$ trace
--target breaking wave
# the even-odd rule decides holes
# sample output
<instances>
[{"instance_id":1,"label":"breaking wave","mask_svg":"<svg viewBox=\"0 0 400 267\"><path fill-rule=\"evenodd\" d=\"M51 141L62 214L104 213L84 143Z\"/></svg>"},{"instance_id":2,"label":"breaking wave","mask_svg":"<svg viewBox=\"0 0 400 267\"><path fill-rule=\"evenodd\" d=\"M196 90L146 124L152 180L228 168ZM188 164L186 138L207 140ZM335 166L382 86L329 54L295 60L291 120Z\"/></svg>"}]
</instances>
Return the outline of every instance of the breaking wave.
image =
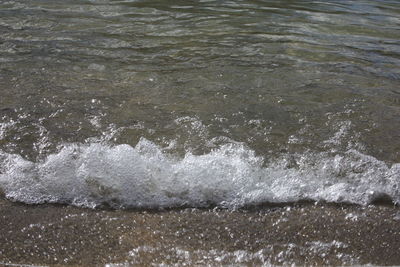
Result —
<instances>
[{"instance_id":1,"label":"breaking wave","mask_svg":"<svg viewBox=\"0 0 400 267\"><path fill-rule=\"evenodd\" d=\"M334 155L327 153L288 155L272 160L257 156L252 150L241 144L226 144L205 155L196 155L189 153L179 158L164 152L162 148L143 138L135 147L128 145L109 145L101 143L79 144L67 144L57 153L47 156L44 160L37 162L25 160L19 155L0 152L0 187L7 199L31 204L44 203L63 203L92 208L106 205L116 208L208 207L213 206L228 208L237 208L265 203L283 203L304 200L324 201L339 203L352 203L366 205L380 198L388 198L396 204L400 203L400 164L389 165L372 157L353 150Z\"/></svg>"}]
</instances>

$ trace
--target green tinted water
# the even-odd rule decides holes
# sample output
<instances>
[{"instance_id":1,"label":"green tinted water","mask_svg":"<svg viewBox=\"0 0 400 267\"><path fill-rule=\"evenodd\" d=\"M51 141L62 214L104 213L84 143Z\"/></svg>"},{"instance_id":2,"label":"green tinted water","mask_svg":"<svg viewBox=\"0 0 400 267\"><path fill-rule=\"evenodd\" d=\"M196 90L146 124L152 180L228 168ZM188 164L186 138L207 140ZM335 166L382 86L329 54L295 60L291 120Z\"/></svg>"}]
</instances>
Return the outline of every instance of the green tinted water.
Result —
<instances>
[{"instance_id":1,"label":"green tinted water","mask_svg":"<svg viewBox=\"0 0 400 267\"><path fill-rule=\"evenodd\" d=\"M126 143L134 145L144 137L178 154L188 151L201 155L226 142L242 142L266 158L283 152L330 151L335 153L353 148L388 162L400 162L400 3L396 1L262 1L258 0L226 1L34 1L0 1L0 149L6 152L20 154L31 160L55 151L61 143L89 142L102 137L112 143Z\"/></svg>"}]
</instances>

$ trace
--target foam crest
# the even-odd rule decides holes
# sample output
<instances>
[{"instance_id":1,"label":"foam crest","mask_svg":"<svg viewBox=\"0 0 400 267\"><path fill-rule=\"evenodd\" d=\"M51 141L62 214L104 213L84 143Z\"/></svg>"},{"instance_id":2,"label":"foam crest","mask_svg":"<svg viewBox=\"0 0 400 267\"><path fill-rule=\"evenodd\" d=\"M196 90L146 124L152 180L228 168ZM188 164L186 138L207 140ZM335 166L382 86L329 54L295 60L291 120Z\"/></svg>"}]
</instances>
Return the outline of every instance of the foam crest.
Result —
<instances>
[{"instance_id":1,"label":"foam crest","mask_svg":"<svg viewBox=\"0 0 400 267\"><path fill-rule=\"evenodd\" d=\"M366 205L381 197L391 198L395 203L400 203L400 164L389 166L373 157L351 150L341 154L331 155L327 153L296 155L285 155L268 163L245 146L240 144L226 144L205 155L195 155L188 153L182 158L176 158L164 152L160 147L144 138L134 147L125 144L112 146L100 143L80 144L66 144L58 153L49 155L45 160L38 162L28 161L15 154L0 153L0 186L7 198L28 203L65 203L93 208L103 205L107 205L117 208L152 208L185 206L198 207L216 206L234 208L270 202L275 203L309 200L336 202L346 202Z\"/></svg>"}]
</instances>

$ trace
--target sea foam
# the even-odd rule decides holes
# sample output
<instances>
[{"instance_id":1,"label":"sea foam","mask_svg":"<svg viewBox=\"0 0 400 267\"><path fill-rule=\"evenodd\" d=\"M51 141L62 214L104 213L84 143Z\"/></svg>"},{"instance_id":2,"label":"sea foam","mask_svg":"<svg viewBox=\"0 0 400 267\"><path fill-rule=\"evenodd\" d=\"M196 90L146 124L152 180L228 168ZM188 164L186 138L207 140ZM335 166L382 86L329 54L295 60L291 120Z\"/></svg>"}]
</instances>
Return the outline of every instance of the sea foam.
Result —
<instances>
[{"instance_id":1,"label":"sea foam","mask_svg":"<svg viewBox=\"0 0 400 267\"><path fill-rule=\"evenodd\" d=\"M372 157L352 150L334 155L327 153L311 153L300 155L286 155L273 160L268 160L256 155L254 151L241 144L226 144L204 155L196 155L188 153L183 157L174 157L152 142L142 138L135 147L126 144L118 145L108 145L103 143L75 144L66 144L58 153L50 154L43 160L36 162L25 160L19 155L0 152L0 188L8 199L32 204L41 203L64 203L92 208L105 205L117 208L207 207L214 206L229 208L237 208L265 203L282 203L309 200L366 205L380 198L389 198L395 203L400 203L400 164L389 165Z\"/></svg>"}]
</instances>

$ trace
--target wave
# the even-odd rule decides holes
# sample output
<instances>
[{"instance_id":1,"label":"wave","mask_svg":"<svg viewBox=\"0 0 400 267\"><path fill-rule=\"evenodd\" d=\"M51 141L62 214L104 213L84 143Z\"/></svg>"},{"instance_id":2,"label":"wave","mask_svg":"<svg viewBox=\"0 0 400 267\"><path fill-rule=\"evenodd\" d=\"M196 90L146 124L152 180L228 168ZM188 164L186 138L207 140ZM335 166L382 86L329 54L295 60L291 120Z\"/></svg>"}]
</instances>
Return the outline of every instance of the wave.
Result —
<instances>
[{"instance_id":1,"label":"wave","mask_svg":"<svg viewBox=\"0 0 400 267\"><path fill-rule=\"evenodd\" d=\"M76 144L65 144L59 152L48 155L45 159L38 162L28 161L19 155L0 152L0 187L7 199L31 204L48 203L64 203L78 206L94 208L106 205L115 208L152 208L189 207L207 207L214 206L232 209L265 203L282 203L308 200L367 205L380 198L389 198L396 204L400 203L400 163L389 166L384 162L354 150L336 154L326 153L315 153L284 155L275 159L266 159L256 155L254 151L241 144L226 144L204 155L196 155L189 153L179 158L167 153L160 147L150 141L142 138L135 147L126 144L112 145L102 143Z\"/></svg>"}]
</instances>

